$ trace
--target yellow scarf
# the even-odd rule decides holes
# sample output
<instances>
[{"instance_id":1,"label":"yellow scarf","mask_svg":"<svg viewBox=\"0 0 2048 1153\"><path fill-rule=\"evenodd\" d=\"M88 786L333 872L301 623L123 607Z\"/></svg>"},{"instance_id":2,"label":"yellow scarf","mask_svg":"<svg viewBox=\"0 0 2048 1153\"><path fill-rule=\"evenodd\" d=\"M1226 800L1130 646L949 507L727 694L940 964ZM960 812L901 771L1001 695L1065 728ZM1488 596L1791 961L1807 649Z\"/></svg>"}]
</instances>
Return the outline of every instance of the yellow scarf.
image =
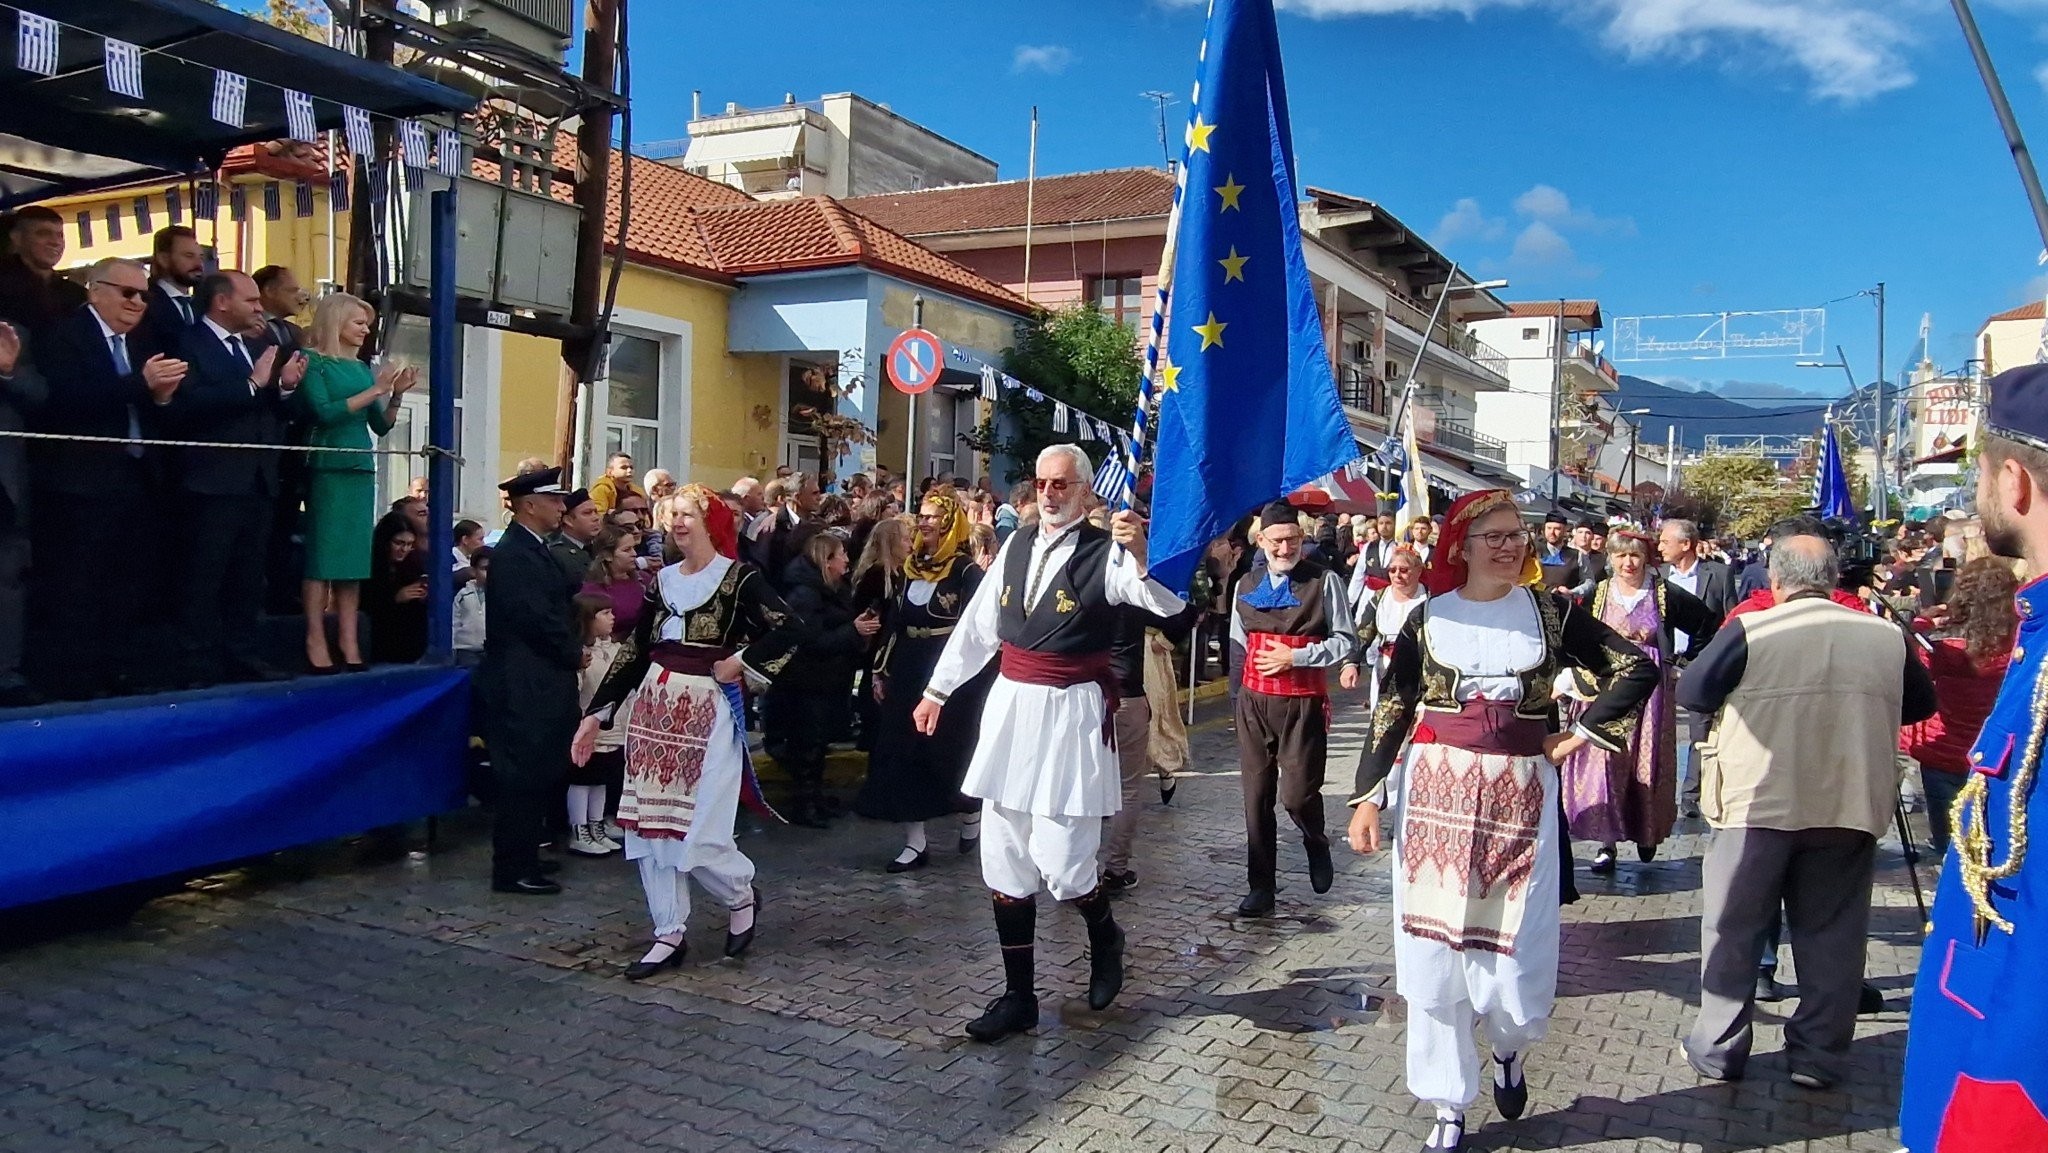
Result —
<instances>
[{"instance_id":1,"label":"yellow scarf","mask_svg":"<svg viewBox=\"0 0 2048 1153\"><path fill-rule=\"evenodd\" d=\"M971 538L971 525L959 498L950 486L938 486L922 498L921 505L936 506L945 525L936 547L929 552L919 550L923 535L921 528L916 532L911 551L904 563L904 573L911 580L939 581L949 574L957 561L965 555Z\"/></svg>"}]
</instances>

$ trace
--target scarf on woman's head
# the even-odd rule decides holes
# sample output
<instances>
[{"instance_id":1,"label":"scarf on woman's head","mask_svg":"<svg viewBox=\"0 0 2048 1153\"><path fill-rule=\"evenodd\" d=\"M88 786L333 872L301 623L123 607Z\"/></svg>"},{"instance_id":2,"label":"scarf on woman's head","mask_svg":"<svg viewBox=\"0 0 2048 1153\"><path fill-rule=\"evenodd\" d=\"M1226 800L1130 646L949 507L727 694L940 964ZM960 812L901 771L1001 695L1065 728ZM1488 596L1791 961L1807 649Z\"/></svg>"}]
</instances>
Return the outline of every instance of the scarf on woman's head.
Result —
<instances>
[{"instance_id":1,"label":"scarf on woman's head","mask_svg":"<svg viewBox=\"0 0 2048 1153\"><path fill-rule=\"evenodd\" d=\"M939 511L943 530L935 547L928 551L923 548L924 534L921 526L914 529L910 550L904 562L903 573L911 580L939 581L948 575L958 560L966 556L971 536L971 524L955 491L949 486L937 486L921 498L920 506L935 506Z\"/></svg>"},{"instance_id":2,"label":"scarf on woman's head","mask_svg":"<svg viewBox=\"0 0 2048 1153\"><path fill-rule=\"evenodd\" d=\"M1451 505L1424 569L1421 582L1433 598L1462 587L1469 575L1463 549L1471 526L1487 515L1504 508L1520 511L1513 497L1507 490L1479 490L1461 497ZM1541 580L1541 570L1532 547L1526 553L1520 584L1538 584Z\"/></svg>"},{"instance_id":3,"label":"scarf on woman's head","mask_svg":"<svg viewBox=\"0 0 2048 1153\"><path fill-rule=\"evenodd\" d=\"M701 484L693 483L681 487L675 495L677 499L697 504L700 509L700 521L717 553L730 559L738 559L738 531L736 518L730 508L719 495Z\"/></svg>"}]
</instances>

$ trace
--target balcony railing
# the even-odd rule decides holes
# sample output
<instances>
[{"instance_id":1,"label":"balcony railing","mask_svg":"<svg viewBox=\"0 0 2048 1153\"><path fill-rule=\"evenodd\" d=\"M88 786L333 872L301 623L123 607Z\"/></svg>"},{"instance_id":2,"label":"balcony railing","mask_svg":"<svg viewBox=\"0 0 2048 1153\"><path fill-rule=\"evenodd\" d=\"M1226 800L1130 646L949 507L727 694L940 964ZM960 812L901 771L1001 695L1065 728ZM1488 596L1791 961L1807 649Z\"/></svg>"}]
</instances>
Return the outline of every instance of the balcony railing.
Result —
<instances>
[{"instance_id":1,"label":"balcony railing","mask_svg":"<svg viewBox=\"0 0 2048 1153\"><path fill-rule=\"evenodd\" d=\"M1353 363L1338 365L1337 373L1341 402L1347 407L1384 417L1389 414L1389 389L1385 382L1365 366Z\"/></svg>"},{"instance_id":2,"label":"balcony railing","mask_svg":"<svg viewBox=\"0 0 2048 1153\"><path fill-rule=\"evenodd\" d=\"M1505 380L1508 372L1508 358L1502 353L1481 341L1471 331L1453 325L1448 318L1439 318L1435 328L1429 331L1429 339L1468 358L1493 375ZM1389 316L1420 334L1429 328L1430 310L1406 298L1390 293L1387 297Z\"/></svg>"},{"instance_id":3,"label":"balcony railing","mask_svg":"<svg viewBox=\"0 0 2048 1153\"><path fill-rule=\"evenodd\" d=\"M1438 418L1435 424L1435 431L1430 443L1471 456L1505 464L1507 446L1504 442L1477 432L1463 421Z\"/></svg>"}]
</instances>

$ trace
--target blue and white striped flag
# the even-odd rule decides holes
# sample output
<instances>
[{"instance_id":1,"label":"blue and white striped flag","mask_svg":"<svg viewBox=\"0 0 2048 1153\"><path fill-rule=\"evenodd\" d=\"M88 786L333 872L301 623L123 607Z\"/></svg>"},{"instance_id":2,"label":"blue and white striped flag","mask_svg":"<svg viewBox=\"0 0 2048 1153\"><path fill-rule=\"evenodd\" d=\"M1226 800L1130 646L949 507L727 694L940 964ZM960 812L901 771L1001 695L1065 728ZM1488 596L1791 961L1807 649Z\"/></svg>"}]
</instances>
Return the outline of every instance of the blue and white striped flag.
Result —
<instances>
[{"instance_id":1,"label":"blue and white striped flag","mask_svg":"<svg viewBox=\"0 0 2048 1153\"><path fill-rule=\"evenodd\" d=\"M1120 502L1127 499L1130 487L1130 477L1121 452L1111 451L1095 472L1092 484L1093 491L1106 502Z\"/></svg>"},{"instance_id":2,"label":"blue and white striped flag","mask_svg":"<svg viewBox=\"0 0 2048 1153\"><path fill-rule=\"evenodd\" d=\"M21 70L45 76L55 76L59 57L59 24L49 17L23 11L18 16L17 63Z\"/></svg>"},{"instance_id":3,"label":"blue and white striped flag","mask_svg":"<svg viewBox=\"0 0 2048 1153\"><path fill-rule=\"evenodd\" d=\"M1052 423L1054 431L1058 433L1065 434L1069 432L1069 409L1063 402L1055 401Z\"/></svg>"},{"instance_id":4,"label":"blue and white striped flag","mask_svg":"<svg viewBox=\"0 0 2048 1153\"><path fill-rule=\"evenodd\" d=\"M1078 417L1078 422L1075 430L1077 441L1092 441L1096 439L1093 418L1081 413Z\"/></svg>"},{"instance_id":5,"label":"blue and white striped flag","mask_svg":"<svg viewBox=\"0 0 2048 1153\"><path fill-rule=\"evenodd\" d=\"M104 64L109 91L138 101L144 99L140 50L135 44L109 38L104 43Z\"/></svg>"},{"instance_id":6,"label":"blue and white striped flag","mask_svg":"<svg viewBox=\"0 0 2048 1153\"><path fill-rule=\"evenodd\" d=\"M220 69L216 74L211 109L212 118L216 121L238 128L243 127L248 83L246 77Z\"/></svg>"},{"instance_id":7,"label":"blue and white striped flag","mask_svg":"<svg viewBox=\"0 0 2048 1153\"><path fill-rule=\"evenodd\" d=\"M463 154L460 133L453 128L442 128L437 131L436 162L436 171L443 176L453 178L463 175Z\"/></svg>"},{"instance_id":8,"label":"blue and white striped flag","mask_svg":"<svg viewBox=\"0 0 2048 1153\"><path fill-rule=\"evenodd\" d=\"M363 109L351 106L344 106L344 129L349 152L357 156L369 156L374 148L374 137L368 115Z\"/></svg>"},{"instance_id":9,"label":"blue and white striped flag","mask_svg":"<svg viewBox=\"0 0 2048 1153\"><path fill-rule=\"evenodd\" d=\"M402 162L408 169L424 169L428 162L428 150L424 127L418 120L400 120L399 129Z\"/></svg>"},{"instance_id":10,"label":"blue and white striped flag","mask_svg":"<svg viewBox=\"0 0 2048 1153\"><path fill-rule=\"evenodd\" d=\"M318 133L315 112L311 97L305 93L287 89L285 93L285 108L289 135L292 140L308 143L317 143Z\"/></svg>"},{"instance_id":11,"label":"blue and white striped flag","mask_svg":"<svg viewBox=\"0 0 2048 1153\"><path fill-rule=\"evenodd\" d=\"M980 399L994 403L998 398L998 387L996 370L992 366L984 364L981 371Z\"/></svg>"}]
</instances>

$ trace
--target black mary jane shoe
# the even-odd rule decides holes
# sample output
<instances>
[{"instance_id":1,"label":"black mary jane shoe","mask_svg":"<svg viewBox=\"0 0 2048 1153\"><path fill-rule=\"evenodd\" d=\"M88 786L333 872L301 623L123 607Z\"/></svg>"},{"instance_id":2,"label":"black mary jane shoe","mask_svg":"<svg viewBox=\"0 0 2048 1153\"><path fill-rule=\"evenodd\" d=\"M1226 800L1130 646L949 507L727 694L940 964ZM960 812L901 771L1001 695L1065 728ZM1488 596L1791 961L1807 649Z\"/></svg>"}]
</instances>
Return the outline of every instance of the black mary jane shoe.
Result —
<instances>
[{"instance_id":1,"label":"black mary jane shoe","mask_svg":"<svg viewBox=\"0 0 2048 1153\"><path fill-rule=\"evenodd\" d=\"M926 868L929 863L929 855L928 850L919 850L912 859L907 861L899 860L891 860L887 865L885 871L894 874L920 870Z\"/></svg>"},{"instance_id":2,"label":"black mary jane shoe","mask_svg":"<svg viewBox=\"0 0 2048 1153\"><path fill-rule=\"evenodd\" d=\"M1039 1013L1038 1001L1035 996L1016 992L1007 992L990 1004L982 1015L967 1024L966 1031L969 1037L982 1043L994 1043L1014 1034L1026 1032L1036 1025Z\"/></svg>"},{"instance_id":3,"label":"black mary jane shoe","mask_svg":"<svg viewBox=\"0 0 2048 1153\"><path fill-rule=\"evenodd\" d=\"M1496 1061L1511 1078L1510 1083L1504 1084L1496 1077L1493 1086L1493 1098L1500 1117L1510 1120L1519 1119L1526 1110L1528 1099L1528 1090L1525 1073L1517 1056L1512 1055L1504 1060L1496 1056Z\"/></svg>"},{"instance_id":4,"label":"black mary jane shoe","mask_svg":"<svg viewBox=\"0 0 2048 1153\"><path fill-rule=\"evenodd\" d=\"M623 970L623 977L630 981L640 981L656 974L667 968L680 967L687 955L687 942L674 945L673 951L661 958L651 961L643 959L633 962ZM664 945L668 943L656 941L656 945Z\"/></svg>"},{"instance_id":5,"label":"black mary jane shoe","mask_svg":"<svg viewBox=\"0 0 2048 1153\"><path fill-rule=\"evenodd\" d=\"M1431 1131L1422 1148L1423 1153L1442 1153L1446 1151L1462 1150L1465 1125L1463 1114L1448 1118L1436 1118Z\"/></svg>"},{"instance_id":6,"label":"black mary jane shoe","mask_svg":"<svg viewBox=\"0 0 2048 1153\"><path fill-rule=\"evenodd\" d=\"M761 913L762 902L757 886L750 889L749 904L741 908L752 908L754 912L754 922L745 932L736 934L728 932L723 952L726 958L739 958L746 952L755 937Z\"/></svg>"}]
</instances>

